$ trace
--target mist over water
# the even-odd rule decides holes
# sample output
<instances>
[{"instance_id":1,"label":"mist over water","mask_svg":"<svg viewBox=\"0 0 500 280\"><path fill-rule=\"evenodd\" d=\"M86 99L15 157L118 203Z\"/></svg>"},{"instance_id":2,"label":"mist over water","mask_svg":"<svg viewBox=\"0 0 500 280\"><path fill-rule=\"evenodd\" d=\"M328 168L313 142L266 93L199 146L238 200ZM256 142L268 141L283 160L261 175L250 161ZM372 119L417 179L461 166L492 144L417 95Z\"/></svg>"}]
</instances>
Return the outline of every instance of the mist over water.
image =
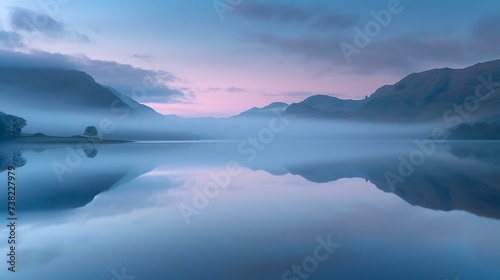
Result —
<instances>
[{"instance_id":1,"label":"mist over water","mask_svg":"<svg viewBox=\"0 0 500 280\"><path fill-rule=\"evenodd\" d=\"M273 117L256 118L252 117L224 118L200 118L150 119L130 116L122 112L116 113L105 109L74 112L66 111L56 111L50 112L34 109L29 111L24 111L22 117L27 120L28 124L24 130L27 133L42 133L49 135L65 137L82 134L85 127L92 125L98 129L100 138L123 140L171 140L204 139L246 139L250 137L280 139L412 139L429 137L433 129L438 128L448 129L449 125L444 123L412 124L401 123L387 124L347 121L343 121L308 119L299 119L283 114L278 114ZM14 107L4 113L14 114L19 111Z\"/></svg>"},{"instance_id":2,"label":"mist over water","mask_svg":"<svg viewBox=\"0 0 500 280\"><path fill-rule=\"evenodd\" d=\"M96 152L89 154L74 145L2 145L0 155L4 165L16 162L20 221L18 273L7 279L106 279L123 268L137 279L155 279L159 274L175 279L280 279L284 272L313 254L319 237L340 244L326 261L320 262L311 277L322 279L378 279L448 279L458 275L465 279L492 279L500 273L496 261L500 257L496 239L500 231L500 191L498 187L500 160L495 154L480 152L500 147L496 142L461 145L457 142L441 144L411 174L391 187L385 176L386 171L399 175L400 156L410 161L410 155L418 148L413 141L313 140L277 140L252 153L240 153L239 146L246 141L202 142L179 142L163 144L133 143L95 145ZM208 192L206 206L187 216L180 209L180 204L195 207ZM55 162L65 165L72 171L63 173L61 182L53 167ZM206 189L207 185L222 182L216 196ZM239 174L224 177L230 162ZM1 208L5 206L6 194L0 193ZM197 269L192 268L195 255ZM73 148L76 154L67 158Z\"/></svg>"}]
</instances>

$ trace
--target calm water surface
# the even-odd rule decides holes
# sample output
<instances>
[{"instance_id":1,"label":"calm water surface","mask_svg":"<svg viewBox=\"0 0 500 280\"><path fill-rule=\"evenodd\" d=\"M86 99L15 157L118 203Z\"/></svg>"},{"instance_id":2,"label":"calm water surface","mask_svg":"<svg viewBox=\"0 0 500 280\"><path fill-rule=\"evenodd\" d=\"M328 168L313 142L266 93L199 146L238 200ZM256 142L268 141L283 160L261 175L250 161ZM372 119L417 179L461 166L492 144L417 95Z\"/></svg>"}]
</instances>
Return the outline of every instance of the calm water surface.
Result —
<instances>
[{"instance_id":1,"label":"calm water surface","mask_svg":"<svg viewBox=\"0 0 500 280\"><path fill-rule=\"evenodd\" d=\"M16 165L17 199L17 220L16 274L7 271L8 231L4 225L0 231L0 279L102 280L233 279L379 279L436 279L500 279L500 143L448 143L424 152L412 141L345 141L275 141L259 149L236 142L145 143L100 145L95 147L7 145L0 146L0 181L6 186L8 164ZM7 209L7 187L0 190L1 209ZM1 211L2 223L6 223L7 211Z\"/></svg>"}]
</instances>

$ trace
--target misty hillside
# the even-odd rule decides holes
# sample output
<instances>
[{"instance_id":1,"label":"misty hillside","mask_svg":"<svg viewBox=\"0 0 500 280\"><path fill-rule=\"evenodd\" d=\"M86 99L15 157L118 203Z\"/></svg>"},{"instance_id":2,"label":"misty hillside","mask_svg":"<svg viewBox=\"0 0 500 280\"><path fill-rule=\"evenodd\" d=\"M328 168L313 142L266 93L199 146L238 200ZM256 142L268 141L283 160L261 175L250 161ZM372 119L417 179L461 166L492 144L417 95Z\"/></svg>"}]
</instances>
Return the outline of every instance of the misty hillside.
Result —
<instances>
[{"instance_id":1,"label":"misty hillside","mask_svg":"<svg viewBox=\"0 0 500 280\"><path fill-rule=\"evenodd\" d=\"M25 132L32 133L40 132L48 135L61 136L81 135L85 127L91 125L95 126L106 135L102 136L109 139L146 140L174 140L194 139L198 138L190 133L178 132L183 130L168 130L162 126L168 122L168 118L158 113L154 110L111 88L99 84L89 75L81 71L52 69L9 67L0 67L0 110L10 114L21 114L29 122Z\"/></svg>"},{"instance_id":2,"label":"misty hillside","mask_svg":"<svg viewBox=\"0 0 500 280\"><path fill-rule=\"evenodd\" d=\"M500 120L500 92L496 90L486 98L479 100L491 90L488 85L483 85L483 81L489 81L491 74L492 82L491 86L498 90L500 83L500 59L491 62L481 63L462 69L437 69L411 74L395 84L383 86L365 100L342 100L334 97L318 96L309 98L299 103L290 105L286 113L293 116L302 117L317 117L364 121L440 121L446 117L451 120L454 114L444 114L450 110L454 110L457 105L462 105L467 102L479 102L477 109L469 116L471 121L485 120L489 121Z\"/></svg>"},{"instance_id":3,"label":"misty hillside","mask_svg":"<svg viewBox=\"0 0 500 280\"><path fill-rule=\"evenodd\" d=\"M367 100L345 100L330 96L322 95L316 95L310 97L299 103L292 104L287 108L286 113L289 114L294 115L313 116L318 117L329 116L337 113L350 112L358 110L365 105Z\"/></svg>"},{"instance_id":4,"label":"misty hillside","mask_svg":"<svg viewBox=\"0 0 500 280\"><path fill-rule=\"evenodd\" d=\"M275 102L261 108L254 107L235 116L233 117L271 117L276 114L275 113L276 111L281 112L283 112L288 108L289 104L282 102Z\"/></svg>"},{"instance_id":5,"label":"misty hillside","mask_svg":"<svg viewBox=\"0 0 500 280\"><path fill-rule=\"evenodd\" d=\"M159 119L163 119L163 117L171 117L169 116L164 116L157 112L153 109L152 108L138 102L128 96L123 94L112 88L111 87L103 86L104 88L108 89L127 105L135 109L135 114L140 116L142 117Z\"/></svg>"},{"instance_id":6,"label":"misty hillside","mask_svg":"<svg viewBox=\"0 0 500 280\"><path fill-rule=\"evenodd\" d=\"M111 115L120 110L126 110L130 113L128 117L137 118L145 117L149 118L154 117L159 118L163 117L150 108L140 104L127 97L99 84L89 75L83 72L72 70L26 68L0 67L0 97L2 101L0 108L4 110L16 110L16 108L28 108L38 111L50 111L54 113L84 113L90 115Z\"/></svg>"}]
</instances>

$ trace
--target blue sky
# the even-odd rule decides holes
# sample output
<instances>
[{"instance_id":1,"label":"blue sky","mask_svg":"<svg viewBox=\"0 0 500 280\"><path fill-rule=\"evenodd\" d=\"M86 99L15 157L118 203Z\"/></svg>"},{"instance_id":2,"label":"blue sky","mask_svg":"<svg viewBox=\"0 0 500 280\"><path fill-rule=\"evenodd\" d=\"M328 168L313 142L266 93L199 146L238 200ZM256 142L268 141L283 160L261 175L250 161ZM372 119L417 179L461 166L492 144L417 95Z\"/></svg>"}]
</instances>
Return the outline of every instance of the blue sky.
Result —
<instances>
[{"instance_id":1,"label":"blue sky","mask_svg":"<svg viewBox=\"0 0 500 280\"><path fill-rule=\"evenodd\" d=\"M93 75L98 82L107 83L126 94L140 82L145 70L151 73L160 72L161 90L143 102L166 114L174 113L185 116L228 116L253 106L264 106L273 101L297 102L310 95L320 93L346 98L361 98L374 92L378 87L395 82L411 73L437 67L463 67L500 57L500 2L492 0L475 1L385 0L358 1L238 0L100 1L62 0L3 0L0 4L0 48L10 52L18 52L66 63L67 67L81 68ZM396 6L399 13L390 13L391 19L370 36L368 44L349 56L350 62L343 53L340 44L345 43L355 47L356 27L364 31L374 19L372 12L389 11L390 4ZM43 21L41 25L31 29L27 26L25 19ZM19 37L19 45L12 46L7 38ZM129 72L121 82L119 73L125 68ZM108 73L97 68L104 65L111 69ZM137 80L131 79L132 72L137 73ZM164 78L166 73L176 78Z\"/></svg>"}]
</instances>

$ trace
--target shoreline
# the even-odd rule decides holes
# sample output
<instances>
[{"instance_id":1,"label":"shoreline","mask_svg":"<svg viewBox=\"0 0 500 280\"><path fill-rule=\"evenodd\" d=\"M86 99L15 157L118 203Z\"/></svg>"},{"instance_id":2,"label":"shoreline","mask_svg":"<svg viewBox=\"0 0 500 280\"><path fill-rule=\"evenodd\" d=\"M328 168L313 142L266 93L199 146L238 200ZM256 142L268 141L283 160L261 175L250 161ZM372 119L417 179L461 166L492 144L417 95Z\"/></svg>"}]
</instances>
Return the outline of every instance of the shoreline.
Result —
<instances>
[{"instance_id":1,"label":"shoreline","mask_svg":"<svg viewBox=\"0 0 500 280\"><path fill-rule=\"evenodd\" d=\"M43 144L74 144L84 142L90 142L100 144L106 144L127 143L131 143L134 141L124 140L100 139L96 138L80 137L67 137L45 136L21 136L16 138L6 139L0 139L0 143L15 143L15 144L19 143L34 144L38 143Z\"/></svg>"}]
</instances>

